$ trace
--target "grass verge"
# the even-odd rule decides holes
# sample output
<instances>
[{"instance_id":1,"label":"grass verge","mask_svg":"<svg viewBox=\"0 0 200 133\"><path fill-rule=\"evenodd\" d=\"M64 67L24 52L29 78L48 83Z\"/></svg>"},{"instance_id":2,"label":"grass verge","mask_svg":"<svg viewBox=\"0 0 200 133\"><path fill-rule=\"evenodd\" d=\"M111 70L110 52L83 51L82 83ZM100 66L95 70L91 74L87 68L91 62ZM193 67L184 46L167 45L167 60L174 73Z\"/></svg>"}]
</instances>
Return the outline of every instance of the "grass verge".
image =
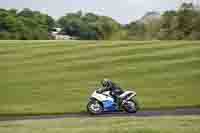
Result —
<instances>
[{"instance_id":1,"label":"grass verge","mask_svg":"<svg viewBox=\"0 0 200 133\"><path fill-rule=\"evenodd\" d=\"M83 112L87 103L88 98L94 89L99 85L99 81L105 78L109 78L117 82L124 88L133 88L138 94L138 99L142 108L169 108L199 106L199 95L200 91L199 87L200 77L200 41L148 41L144 42L124 41L0 41L0 115L23 114L44 114L72 112Z\"/></svg>"},{"instance_id":2,"label":"grass verge","mask_svg":"<svg viewBox=\"0 0 200 133\"><path fill-rule=\"evenodd\" d=\"M35 133L67 133L65 132L72 133L108 133L178 133L199 133L200 131L200 117L198 116L184 116L180 117L161 117L139 118L134 117L124 118L120 118L116 117L110 118L70 118L66 119L48 120L28 120L18 121L0 122L0 132L5 133L28 133L26 132Z\"/></svg>"}]
</instances>

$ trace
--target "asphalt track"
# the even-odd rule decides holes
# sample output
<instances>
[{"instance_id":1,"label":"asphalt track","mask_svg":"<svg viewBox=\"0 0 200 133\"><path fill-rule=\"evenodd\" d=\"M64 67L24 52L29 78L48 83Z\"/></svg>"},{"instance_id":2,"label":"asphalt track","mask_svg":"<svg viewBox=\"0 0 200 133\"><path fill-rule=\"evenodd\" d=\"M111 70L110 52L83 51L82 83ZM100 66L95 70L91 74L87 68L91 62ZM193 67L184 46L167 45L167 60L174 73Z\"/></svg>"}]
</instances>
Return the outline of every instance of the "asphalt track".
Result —
<instances>
[{"instance_id":1,"label":"asphalt track","mask_svg":"<svg viewBox=\"0 0 200 133\"><path fill-rule=\"evenodd\" d=\"M200 115L200 107L196 107L192 108L183 108L171 109L159 110L161 109L143 110L136 112L138 113L132 114L131 114L123 112L107 113L100 115L91 115L87 113L71 113L59 114L55 114L49 115L51 114L45 115L32 115L8 116L0 116L0 122L3 121L9 121L26 120L32 120L49 119L53 119L70 118L90 118L107 117L150 117L167 116L178 116L195 115Z\"/></svg>"}]
</instances>

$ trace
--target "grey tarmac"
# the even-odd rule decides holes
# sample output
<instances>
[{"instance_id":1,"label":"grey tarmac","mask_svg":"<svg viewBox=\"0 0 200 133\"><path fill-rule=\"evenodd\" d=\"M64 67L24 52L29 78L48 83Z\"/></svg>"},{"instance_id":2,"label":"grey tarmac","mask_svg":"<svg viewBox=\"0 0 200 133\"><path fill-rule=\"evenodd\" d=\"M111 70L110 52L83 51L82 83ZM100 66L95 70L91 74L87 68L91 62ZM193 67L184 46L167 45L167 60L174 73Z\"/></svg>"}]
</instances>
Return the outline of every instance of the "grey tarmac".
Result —
<instances>
[{"instance_id":1,"label":"grey tarmac","mask_svg":"<svg viewBox=\"0 0 200 133\"><path fill-rule=\"evenodd\" d=\"M200 107L189 107L191 108L185 107L180 107L182 108L170 109L155 109L143 110L136 112L138 113L132 114L124 112L106 113L105 113L101 115L91 115L85 112L79 113L73 113L55 114L51 114L33 115L11 115L1 116L0 114L0 122L3 121L10 121L27 120L31 120L50 119L54 119L73 118L89 118L108 117L150 117L169 116L177 116L196 115L200 115Z\"/></svg>"}]
</instances>

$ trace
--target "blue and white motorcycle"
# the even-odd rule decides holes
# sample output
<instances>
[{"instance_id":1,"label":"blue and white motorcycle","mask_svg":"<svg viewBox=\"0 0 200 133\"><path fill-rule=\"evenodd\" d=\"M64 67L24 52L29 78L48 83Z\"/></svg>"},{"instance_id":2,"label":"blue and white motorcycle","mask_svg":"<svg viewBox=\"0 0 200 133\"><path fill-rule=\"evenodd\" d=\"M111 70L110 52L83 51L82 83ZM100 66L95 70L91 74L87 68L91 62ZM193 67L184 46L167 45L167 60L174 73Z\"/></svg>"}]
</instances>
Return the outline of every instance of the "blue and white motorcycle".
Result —
<instances>
[{"instance_id":1,"label":"blue and white motorcycle","mask_svg":"<svg viewBox=\"0 0 200 133\"><path fill-rule=\"evenodd\" d=\"M107 91L102 93L98 93L98 90L95 90L92 94L90 98L89 103L87 105L87 111L91 114L96 115L101 114L105 112L114 112L125 111L129 113L135 113L139 110L139 106L138 103L135 98L136 96L136 92L132 91L126 91L122 94L119 96L120 101L116 102L116 100L111 96L110 91Z\"/></svg>"}]
</instances>

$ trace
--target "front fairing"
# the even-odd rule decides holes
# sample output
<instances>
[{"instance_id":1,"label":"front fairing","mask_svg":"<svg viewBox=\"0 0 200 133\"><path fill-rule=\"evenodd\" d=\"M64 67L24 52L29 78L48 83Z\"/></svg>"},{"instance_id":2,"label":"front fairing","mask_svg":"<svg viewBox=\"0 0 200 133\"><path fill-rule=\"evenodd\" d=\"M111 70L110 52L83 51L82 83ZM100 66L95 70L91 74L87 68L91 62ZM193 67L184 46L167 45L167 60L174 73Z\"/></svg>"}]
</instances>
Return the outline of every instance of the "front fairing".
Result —
<instances>
[{"instance_id":1,"label":"front fairing","mask_svg":"<svg viewBox=\"0 0 200 133\"><path fill-rule=\"evenodd\" d=\"M109 92L105 92L101 94L96 92L97 91L94 91L91 96L91 97L96 99L101 102L106 101L110 101L114 102L114 100L109 94Z\"/></svg>"},{"instance_id":2,"label":"front fairing","mask_svg":"<svg viewBox=\"0 0 200 133\"><path fill-rule=\"evenodd\" d=\"M92 93L91 98L92 100L94 98L95 99L102 103L104 108L104 111L107 112L117 111L117 105L114 100L109 94L111 93L109 92L105 92L101 94L100 94L95 91L95 92Z\"/></svg>"}]
</instances>

